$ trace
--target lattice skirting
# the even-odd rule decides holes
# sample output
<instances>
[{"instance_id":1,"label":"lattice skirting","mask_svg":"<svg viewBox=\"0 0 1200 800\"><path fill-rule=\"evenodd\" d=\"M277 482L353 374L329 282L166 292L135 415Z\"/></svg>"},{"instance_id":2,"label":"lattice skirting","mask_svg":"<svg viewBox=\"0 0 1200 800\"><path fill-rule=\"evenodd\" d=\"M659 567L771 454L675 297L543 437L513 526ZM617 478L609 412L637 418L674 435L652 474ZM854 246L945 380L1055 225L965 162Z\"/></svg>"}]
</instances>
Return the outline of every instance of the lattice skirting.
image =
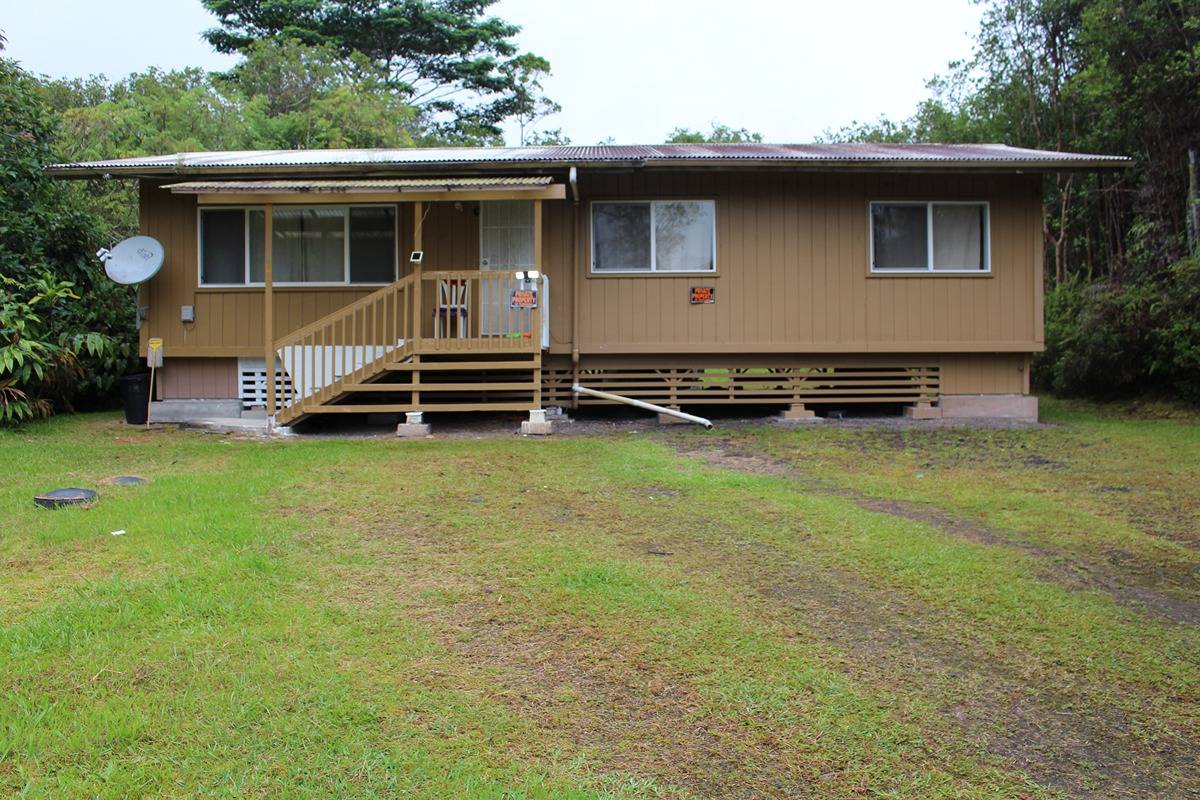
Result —
<instances>
[{"instance_id":1,"label":"lattice skirting","mask_svg":"<svg viewBox=\"0 0 1200 800\"><path fill-rule=\"evenodd\" d=\"M903 359L857 357L759 362L752 366L731 365L728 357L711 362L649 366L642 362L587 364L580 370L579 381L583 386L665 405L730 404L782 405L813 404L908 404L936 401L940 384L940 367L937 360L914 357ZM543 404L563 406L604 404L608 401L585 397L576 399L571 390L574 374L569 365L556 364L543 366Z\"/></svg>"}]
</instances>

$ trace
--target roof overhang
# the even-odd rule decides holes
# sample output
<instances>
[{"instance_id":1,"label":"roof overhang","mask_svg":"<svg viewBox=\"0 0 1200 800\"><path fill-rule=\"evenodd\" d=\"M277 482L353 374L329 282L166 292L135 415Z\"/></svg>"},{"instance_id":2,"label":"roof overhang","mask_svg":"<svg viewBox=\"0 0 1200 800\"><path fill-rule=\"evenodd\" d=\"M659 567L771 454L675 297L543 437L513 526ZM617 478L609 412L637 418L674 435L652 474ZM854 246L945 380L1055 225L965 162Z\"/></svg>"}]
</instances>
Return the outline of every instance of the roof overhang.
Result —
<instances>
[{"instance_id":1,"label":"roof overhang","mask_svg":"<svg viewBox=\"0 0 1200 800\"><path fill-rule=\"evenodd\" d=\"M356 203L464 200L547 199L563 199L566 195L565 184L554 184L552 176L498 176L494 177L450 177L428 178L273 180L195 181L168 184L162 187L176 194L196 195L199 204L222 205L352 202Z\"/></svg>"},{"instance_id":2,"label":"roof overhang","mask_svg":"<svg viewBox=\"0 0 1200 800\"><path fill-rule=\"evenodd\" d=\"M513 175L561 175L570 167L610 171L639 170L750 170L892 172L957 172L990 173L1117 170L1129 167L1132 160L1118 156L1038 150L995 144L901 144L837 143L793 144L735 143L731 144L702 144L559 146L510 148L466 147L336 150L226 151L188 153L49 165L46 174L63 177L188 178L360 178Z\"/></svg>"}]
</instances>

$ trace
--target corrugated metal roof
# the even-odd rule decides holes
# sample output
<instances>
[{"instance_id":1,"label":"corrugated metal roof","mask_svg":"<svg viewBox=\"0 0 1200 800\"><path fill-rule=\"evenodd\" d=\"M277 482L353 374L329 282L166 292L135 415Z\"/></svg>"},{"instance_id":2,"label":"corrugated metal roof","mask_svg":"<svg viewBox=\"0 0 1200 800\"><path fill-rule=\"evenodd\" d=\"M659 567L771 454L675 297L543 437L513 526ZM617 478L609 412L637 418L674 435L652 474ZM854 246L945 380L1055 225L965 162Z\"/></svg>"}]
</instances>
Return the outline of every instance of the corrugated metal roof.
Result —
<instances>
[{"instance_id":1,"label":"corrugated metal roof","mask_svg":"<svg viewBox=\"0 0 1200 800\"><path fill-rule=\"evenodd\" d=\"M510 166L561 168L569 165L592 166L616 165L653 166L746 165L861 168L876 165L885 168L1107 168L1124 166L1130 161L1125 157L1016 148L998 144L738 144L603 145L587 146L371 149L200 152L52 165L46 171L58 175L157 175L168 174L284 172L293 174L310 170L368 172L398 170L503 169Z\"/></svg>"},{"instance_id":2,"label":"corrugated metal roof","mask_svg":"<svg viewBox=\"0 0 1200 800\"><path fill-rule=\"evenodd\" d=\"M527 187L535 188L552 184L552 176L493 176L485 177L394 178L386 179L330 180L281 180L197 181L165 185L174 193L191 194L237 192L317 192L340 193L355 191L403 191L407 190L504 189Z\"/></svg>"}]
</instances>

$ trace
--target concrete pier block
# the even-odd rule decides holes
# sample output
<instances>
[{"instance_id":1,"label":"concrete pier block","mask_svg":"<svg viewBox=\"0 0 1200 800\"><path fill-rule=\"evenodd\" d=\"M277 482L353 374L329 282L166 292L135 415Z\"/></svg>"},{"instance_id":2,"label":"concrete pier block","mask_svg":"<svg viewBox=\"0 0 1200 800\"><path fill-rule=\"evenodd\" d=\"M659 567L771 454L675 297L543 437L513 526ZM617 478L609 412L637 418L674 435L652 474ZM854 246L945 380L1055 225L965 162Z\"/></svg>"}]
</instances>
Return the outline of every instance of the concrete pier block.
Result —
<instances>
[{"instance_id":1,"label":"concrete pier block","mask_svg":"<svg viewBox=\"0 0 1200 800\"><path fill-rule=\"evenodd\" d=\"M547 415L545 410L541 409L535 409L529 411L529 419L522 422L520 431L522 435L545 436L553 433L553 423L547 420Z\"/></svg>"},{"instance_id":2,"label":"concrete pier block","mask_svg":"<svg viewBox=\"0 0 1200 800\"><path fill-rule=\"evenodd\" d=\"M397 436L404 438L418 438L429 436L431 432L431 426L423 421L423 413L419 411L414 412L407 412L405 422L401 423L397 426Z\"/></svg>"}]
</instances>

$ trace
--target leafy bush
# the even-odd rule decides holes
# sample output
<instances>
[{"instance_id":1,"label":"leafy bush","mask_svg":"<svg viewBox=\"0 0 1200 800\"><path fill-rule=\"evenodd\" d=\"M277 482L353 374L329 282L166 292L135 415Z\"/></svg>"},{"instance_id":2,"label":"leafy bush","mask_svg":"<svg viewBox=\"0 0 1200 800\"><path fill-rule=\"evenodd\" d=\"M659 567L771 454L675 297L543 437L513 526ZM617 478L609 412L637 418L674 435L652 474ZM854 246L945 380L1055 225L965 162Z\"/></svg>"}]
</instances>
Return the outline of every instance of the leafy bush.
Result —
<instances>
[{"instance_id":1,"label":"leafy bush","mask_svg":"<svg viewBox=\"0 0 1200 800\"><path fill-rule=\"evenodd\" d=\"M1161 273L1145 273L1123 283L1087 284L1079 279L1063 282L1046 293L1046 349L1034 362L1034 378L1041 386L1063 395L1108 398L1150 392L1169 393L1195 403L1200 399L1200 260L1193 258L1178 261Z\"/></svg>"},{"instance_id":2,"label":"leafy bush","mask_svg":"<svg viewBox=\"0 0 1200 800\"><path fill-rule=\"evenodd\" d=\"M56 280L46 273L27 287L10 278L0 276L0 425L50 415L58 404L67 403L74 387L84 375L78 356L84 352L92 357L102 357L112 349L112 340L103 334L55 332L54 317L79 297L72 292L72 283Z\"/></svg>"}]
</instances>

